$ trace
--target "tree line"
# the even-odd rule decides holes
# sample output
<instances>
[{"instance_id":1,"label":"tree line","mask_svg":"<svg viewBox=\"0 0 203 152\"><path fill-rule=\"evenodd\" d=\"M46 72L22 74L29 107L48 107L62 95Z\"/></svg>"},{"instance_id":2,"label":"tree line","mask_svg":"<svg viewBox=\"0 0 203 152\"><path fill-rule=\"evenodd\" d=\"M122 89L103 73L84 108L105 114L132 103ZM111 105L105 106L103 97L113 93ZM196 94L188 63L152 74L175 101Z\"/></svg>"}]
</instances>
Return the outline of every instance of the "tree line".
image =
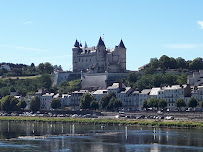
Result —
<instances>
[{"instance_id":1,"label":"tree line","mask_svg":"<svg viewBox=\"0 0 203 152\"><path fill-rule=\"evenodd\" d=\"M93 96L89 93L87 93L83 94L83 95L80 101L80 108L83 109L90 109L94 110L98 109L111 110L118 110L120 106L121 107L122 107L122 103L120 99L116 98L116 96L114 92L110 92L110 93L103 96L100 101L96 101L95 97Z\"/></svg>"},{"instance_id":2,"label":"tree line","mask_svg":"<svg viewBox=\"0 0 203 152\"><path fill-rule=\"evenodd\" d=\"M199 70L203 69L203 61L201 57L198 57L192 60L186 60L180 57L177 58L169 57L165 55L164 55L159 58L160 59L156 58L152 58L150 59L150 63L145 67L145 71L147 72L151 71L152 73L157 69L159 68L163 70L172 69L182 69L195 70Z\"/></svg>"},{"instance_id":3,"label":"tree line","mask_svg":"<svg viewBox=\"0 0 203 152\"><path fill-rule=\"evenodd\" d=\"M168 104L166 100L164 99L159 99L152 97L153 98L149 98L149 99L144 101L142 107L144 108L142 109L148 110L150 108L153 110L165 110L165 108L166 108ZM186 105L186 101L185 103L184 99L177 99L176 103L175 101L175 106L177 107L180 112L181 110L181 109L185 107L192 108L196 108L199 104L203 109L203 101L199 102L193 97L191 97Z\"/></svg>"},{"instance_id":4,"label":"tree line","mask_svg":"<svg viewBox=\"0 0 203 152\"><path fill-rule=\"evenodd\" d=\"M185 75L166 74L150 74L142 75L138 73L132 72L131 74L130 72L127 78L122 80L126 85L131 87L136 88L139 90L148 89L152 89L150 88L157 87L175 85L180 84L178 85L186 84L187 82L187 76Z\"/></svg>"},{"instance_id":5,"label":"tree line","mask_svg":"<svg viewBox=\"0 0 203 152\"><path fill-rule=\"evenodd\" d=\"M5 69L4 68L0 69L0 77L1 75L4 79L4 77L13 76L33 76L43 74L51 74L54 70L55 69L61 69L61 66L56 66L58 65L53 66L51 63L47 62L45 63L41 63L37 66L36 67L34 63L31 63L31 65L20 64L6 63L0 63L0 66L4 64L7 64L9 67L10 65L11 71L8 71Z\"/></svg>"}]
</instances>

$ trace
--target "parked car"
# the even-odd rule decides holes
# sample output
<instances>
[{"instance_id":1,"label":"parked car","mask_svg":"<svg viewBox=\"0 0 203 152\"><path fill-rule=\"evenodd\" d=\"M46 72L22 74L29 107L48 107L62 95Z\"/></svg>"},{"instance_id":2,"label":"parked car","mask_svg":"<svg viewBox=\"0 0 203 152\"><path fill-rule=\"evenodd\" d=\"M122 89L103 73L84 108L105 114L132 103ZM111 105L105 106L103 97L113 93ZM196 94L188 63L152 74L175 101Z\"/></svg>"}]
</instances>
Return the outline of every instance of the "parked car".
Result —
<instances>
[{"instance_id":1,"label":"parked car","mask_svg":"<svg viewBox=\"0 0 203 152\"><path fill-rule=\"evenodd\" d=\"M146 116L142 115L137 118L138 119L145 119L145 117Z\"/></svg>"},{"instance_id":2,"label":"parked car","mask_svg":"<svg viewBox=\"0 0 203 152\"><path fill-rule=\"evenodd\" d=\"M174 116L167 116L166 115L165 120L174 120Z\"/></svg>"}]
</instances>

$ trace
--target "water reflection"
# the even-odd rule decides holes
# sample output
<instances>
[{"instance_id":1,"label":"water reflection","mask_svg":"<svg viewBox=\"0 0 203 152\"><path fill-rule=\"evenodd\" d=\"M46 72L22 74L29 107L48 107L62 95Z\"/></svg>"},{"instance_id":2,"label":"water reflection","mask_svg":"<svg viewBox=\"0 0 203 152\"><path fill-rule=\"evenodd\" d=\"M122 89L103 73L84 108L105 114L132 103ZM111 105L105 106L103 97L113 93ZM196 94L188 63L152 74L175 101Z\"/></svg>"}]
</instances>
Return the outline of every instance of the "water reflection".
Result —
<instances>
[{"instance_id":1,"label":"water reflection","mask_svg":"<svg viewBox=\"0 0 203 152\"><path fill-rule=\"evenodd\" d=\"M119 152L163 152L161 151L168 152L186 152L184 151L198 152L203 151L203 133L199 130L178 130L155 128L143 128L128 126L108 126L102 127L99 125L84 125L72 124L52 123L30 122L8 122L0 122L0 145L1 151L24 151L28 150L35 151L51 151L56 152L60 151L83 152ZM26 137L28 138L17 138L20 137ZM39 138L40 137L45 137L43 138Z\"/></svg>"}]
</instances>

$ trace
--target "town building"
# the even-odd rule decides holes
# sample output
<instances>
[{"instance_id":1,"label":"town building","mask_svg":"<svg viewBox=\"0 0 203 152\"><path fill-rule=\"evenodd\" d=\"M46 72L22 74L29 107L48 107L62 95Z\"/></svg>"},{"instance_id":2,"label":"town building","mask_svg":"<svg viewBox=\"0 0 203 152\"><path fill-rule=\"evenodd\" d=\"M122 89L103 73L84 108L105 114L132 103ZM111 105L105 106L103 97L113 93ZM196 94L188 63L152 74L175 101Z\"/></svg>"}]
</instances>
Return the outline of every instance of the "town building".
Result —
<instances>
[{"instance_id":1,"label":"town building","mask_svg":"<svg viewBox=\"0 0 203 152\"><path fill-rule=\"evenodd\" d=\"M203 70L199 70L199 72L193 72L193 74L188 76L187 83L191 85L192 86L199 86L203 85Z\"/></svg>"}]
</instances>

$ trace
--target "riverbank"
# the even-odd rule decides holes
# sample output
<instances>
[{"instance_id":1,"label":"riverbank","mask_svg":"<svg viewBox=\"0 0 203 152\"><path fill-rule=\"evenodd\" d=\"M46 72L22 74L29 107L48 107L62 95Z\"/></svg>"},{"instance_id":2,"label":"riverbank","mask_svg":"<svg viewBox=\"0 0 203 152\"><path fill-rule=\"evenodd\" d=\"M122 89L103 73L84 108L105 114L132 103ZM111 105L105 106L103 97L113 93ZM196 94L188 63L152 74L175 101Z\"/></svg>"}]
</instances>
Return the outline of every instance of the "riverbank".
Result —
<instances>
[{"instance_id":1,"label":"riverbank","mask_svg":"<svg viewBox=\"0 0 203 152\"><path fill-rule=\"evenodd\" d=\"M111 125L121 125L140 126L156 127L175 128L193 128L203 129L203 122L191 121L182 121L172 120L168 121L164 120L148 120L120 119L110 119L86 118L79 118L61 117L28 117L10 116L1 116L0 119L0 121L28 121L41 122L60 123L69 123L88 124L92 124Z\"/></svg>"}]
</instances>

